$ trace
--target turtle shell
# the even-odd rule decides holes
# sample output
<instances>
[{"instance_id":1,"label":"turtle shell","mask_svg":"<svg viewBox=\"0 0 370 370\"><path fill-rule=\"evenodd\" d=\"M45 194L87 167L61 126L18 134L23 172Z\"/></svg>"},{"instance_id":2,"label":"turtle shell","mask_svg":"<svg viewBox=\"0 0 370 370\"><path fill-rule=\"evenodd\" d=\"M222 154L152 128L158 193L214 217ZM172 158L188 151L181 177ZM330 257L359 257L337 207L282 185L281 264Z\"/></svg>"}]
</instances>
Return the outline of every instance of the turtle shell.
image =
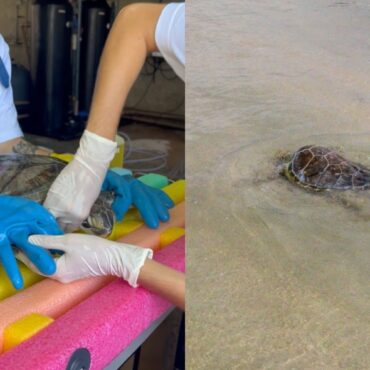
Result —
<instances>
[{"instance_id":1,"label":"turtle shell","mask_svg":"<svg viewBox=\"0 0 370 370\"><path fill-rule=\"evenodd\" d=\"M332 150L321 146L309 145L301 148L293 154L291 162L289 166L289 170L298 182L305 186L320 190L323 189L332 189L345 190L349 189L356 190L370 189L370 170L362 165L347 160L336 152Z\"/></svg>"},{"instance_id":2,"label":"turtle shell","mask_svg":"<svg viewBox=\"0 0 370 370\"><path fill-rule=\"evenodd\" d=\"M33 200L41 204L44 202L50 187L56 178L66 165L66 163L58 159L52 157L35 155L19 154L8 154L0 155L0 194L20 196ZM88 233L102 236L106 236L111 233L115 219L114 213L111 206L114 199L112 192L101 192L98 198L92 207L89 215L82 225L82 229Z\"/></svg>"},{"instance_id":3,"label":"turtle shell","mask_svg":"<svg viewBox=\"0 0 370 370\"><path fill-rule=\"evenodd\" d=\"M35 201L39 203L43 203L50 187L53 182L65 166L65 163L57 159L46 156L16 154L0 155L0 194L22 196Z\"/></svg>"}]
</instances>

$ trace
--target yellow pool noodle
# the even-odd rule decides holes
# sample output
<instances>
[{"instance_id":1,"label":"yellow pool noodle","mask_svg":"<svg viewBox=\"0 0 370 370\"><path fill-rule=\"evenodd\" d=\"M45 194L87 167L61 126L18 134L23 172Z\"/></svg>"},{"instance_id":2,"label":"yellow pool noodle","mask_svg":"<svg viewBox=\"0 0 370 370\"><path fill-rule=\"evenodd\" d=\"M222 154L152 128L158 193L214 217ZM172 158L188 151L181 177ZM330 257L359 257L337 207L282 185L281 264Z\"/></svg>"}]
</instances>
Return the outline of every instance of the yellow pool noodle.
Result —
<instances>
[{"instance_id":1,"label":"yellow pool noodle","mask_svg":"<svg viewBox=\"0 0 370 370\"><path fill-rule=\"evenodd\" d=\"M111 233L108 238L110 240L117 240L117 239L126 235L134 231L143 225L143 222L138 220L124 220L121 222L116 222L113 227L113 229Z\"/></svg>"},{"instance_id":2,"label":"yellow pool noodle","mask_svg":"<svg viewBox=\"0 0 370 370\"><path fill-rule=\"evenodd\" d=\"M142 226L144 224L140 215L140 214L136 208L131 208L126 214L123 221L115 223L112 232L108 238L108 239L112 240L116 240L128 234ZM185 180L179 180L161 189L174 201L175 205L176 205L184 201L185 197Z\"/></svg>"},{"instance_id":3,"label":"yellow pool noodle","mask_svg":"<svg viewBox=\"0 0 370 370\"><path fill-rule=\"evenodd\" d=\"M72 160L74 156L73 154L65 153L60 154L58 153L52 153L50 156L61 160L66 162L70 162Z\"/></svg>"},{"instance_id":4,"label":"yellow pool noodle","mask_svg":"<svg viewBox=\"0 0 370 370\"><path fill-rule=\"evenodd\" d=\"M161 249L167 246L175 241L184 235L185 235L185 229L183 228L177 227L173 227L164 231L160 236L160 244L159 249Z\"/></svg>"},{"instance_id":5,"label":"yellow pool noodle","mask_svg":"<svg viewBox=\"0 0 370 370\"><path fill-rule=\"evenodd\" d=\"M5 271L3 266L1 264L0 269L0 301L19 292L14 288L9 279ZM42 280L43 276L37 274L32 271L21 262L17 261L18 266L24 282L24 289Z\"/></svg>"},{"instance_id":6,"label":"yellow pool noodle","mask_svg":"<svg viewBox=\"0 0 370 370\"><path fill-rule=\"evenodd\" d=\"M185 197L185 190L186 184L185 180L179 180L175 182L174 182L167 186L162 189L174 202L175 204L179 204L179 203L184 201Z\"/></svg>"},{"instance_id":7,"label":"yellow pool noodle","mask_svg":"<svg viewBox=\"0 0 370 370\"><path fill-rule=\"evenodd\" d=\"M54 321L52 318L36 313L32 313L10 324L4 329L3 336L3 348L4 352L7 351L23 342L31 337L36 334Z\"/></svg>"}]
</instances>

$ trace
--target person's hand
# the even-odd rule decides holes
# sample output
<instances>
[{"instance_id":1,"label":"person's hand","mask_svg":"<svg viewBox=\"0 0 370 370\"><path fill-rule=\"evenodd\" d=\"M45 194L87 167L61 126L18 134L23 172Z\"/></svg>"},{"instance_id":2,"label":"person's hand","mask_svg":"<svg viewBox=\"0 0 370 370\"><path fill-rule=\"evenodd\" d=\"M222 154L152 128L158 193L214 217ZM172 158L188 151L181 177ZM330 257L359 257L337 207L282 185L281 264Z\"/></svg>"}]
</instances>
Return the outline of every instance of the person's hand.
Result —
<instances>
[{"instance_id":1,"label":"person's hand","mask_svg":"<svg viewBox=\"0 0 370 370\"><path fill-rule=\"evenodd\" d=\"M44 275L53 275L57 269L53 258L48 251L42 248L35 246L28 242L28 237L32 234L62 234L62 230L59 227L55 219L46 209L36 202L17 196L0 195L0 259L9 278L16 289L21 289L23 286L23 280L17 265L12 245L18 248L37 268Z\"/></svg>"},{"instance_id":2,"label":"person's hand","mask_svg":"<svg viewBox=\"0 0 370 370\"><path fill-rule=\"evenodd\" d=\"M132 287L137 287L137 281L141 267L143 266L147 258L151 259L153 255L153 250L111 241L96 236L80 234L68 234L61 236L54 236L34 235L29 238L29 242L48 249L59 250L66 253L56 259L57 270L55 274L50 277L64 283L66 283L89 277L110 275L120 277L127 281ZM17 257L32 269L38 271L35 266L24 258L24 255L20 252Z\"/></svg>"},{"instance_id":3,"label":"person's hand","mask_svg":"<svg viewBox=\"0 0 370 370\"><path fill-rule=\"evenodd\" d=\"M117 144L114 142L86 130L81 138L79 149L71 162L63 169L54 182L48 192L44 205L56 218L58 222L67 233L78 229L81 224L88 216L92 206L98 197L108 168L111 161L114 156Z\"/></svg>"},{"instance_id":4,"label":"person's hand","mask_svg":"<svg viewBox=\"0 0 370 370\"><path fill-rule=\"evenodd\" d=\"M114 191L115 197L112 207L118 221L122 220L129 207L132 205L136 206L147 226L153 229L157 228L159 225L159 221L165 222L169 220L169 214L168 209L174 206L173 202L163 191L149 186L129 175L121 176L109 170L103 183L102 190L107 191Z\"/></svg>"}]
</instances>

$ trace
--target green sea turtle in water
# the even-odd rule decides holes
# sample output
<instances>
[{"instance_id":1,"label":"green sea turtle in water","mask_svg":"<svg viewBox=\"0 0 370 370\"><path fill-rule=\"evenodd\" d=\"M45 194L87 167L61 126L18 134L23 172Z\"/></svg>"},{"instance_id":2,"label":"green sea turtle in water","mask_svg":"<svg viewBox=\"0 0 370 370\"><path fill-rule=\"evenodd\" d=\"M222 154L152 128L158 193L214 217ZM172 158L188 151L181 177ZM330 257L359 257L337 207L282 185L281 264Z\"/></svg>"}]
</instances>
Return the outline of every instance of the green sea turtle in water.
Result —
<instances>
[{"instance_id":1,"label":"green sea turtle in water","mask_svg":"<svg viewBox=\"0 0 370 370\"><path fill-rule=\"evenodd\" d=\"M341 190L361 190L370 189L370 170L362 165L353 162L346 159L333 150L325 147L314 145L307 145L294 152L289 162L279 166L279 172L289 180L304 187L316 190L326 190L330 189Z\"/></svg>"},{"instance_id":2,"label":"green sea turtle in water","mask_svg":"<svg viewBox=\"0 0 370 370\"><path fill-rule=\"evenodd\" d=\"M51 157L38 155L18 154L9 154L5 155L0 155L0 194L9 195L18 195L35 201L41 204L44 202L48 191L57 176L66 165L66 163L58 159ZM110 192L102 192L91 209L90 214L80 227L89 234L106 236L111 233L115 219L114 213L111 207L113 200L113 194Z\"/></svg>"}]
</instances>

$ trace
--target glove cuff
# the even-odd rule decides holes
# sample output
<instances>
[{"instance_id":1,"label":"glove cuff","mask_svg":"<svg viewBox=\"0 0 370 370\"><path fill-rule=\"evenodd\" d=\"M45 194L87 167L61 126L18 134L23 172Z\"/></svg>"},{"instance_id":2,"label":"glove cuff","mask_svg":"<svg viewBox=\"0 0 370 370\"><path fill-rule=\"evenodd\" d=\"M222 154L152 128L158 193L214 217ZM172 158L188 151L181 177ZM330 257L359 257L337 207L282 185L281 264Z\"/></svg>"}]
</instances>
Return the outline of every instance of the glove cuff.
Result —
<instances>
[{"instance_id":1,"label":"glove cuff","mask_svg":"<svg viewBox=\"0 0 370 370\"><path fill-rule=\"evenodd\" d=\"M153 257L153 251L150 249L138 247L135 248L140 248L140 251L142 248L141 255L138 261L136 261L135 268L131 270L127 279L128 284L133 287L136 288L140 285L136 284L140 273L140 271L146 260L147 259L152 259Z\"/></svg>"},{"instance_id":2,"label":"glove cuff","mask_svg":"<svg viewBox=\"0 0 370 370\"><path fill-rule=\"evenodd\" d=\"M113 158L115 154L117 147L117 143L89 131L85 130L80 140L80 145L78 150L76 156L84 161L99 163L107 168L110 162Z\"/></svg>"}]
</instances>

